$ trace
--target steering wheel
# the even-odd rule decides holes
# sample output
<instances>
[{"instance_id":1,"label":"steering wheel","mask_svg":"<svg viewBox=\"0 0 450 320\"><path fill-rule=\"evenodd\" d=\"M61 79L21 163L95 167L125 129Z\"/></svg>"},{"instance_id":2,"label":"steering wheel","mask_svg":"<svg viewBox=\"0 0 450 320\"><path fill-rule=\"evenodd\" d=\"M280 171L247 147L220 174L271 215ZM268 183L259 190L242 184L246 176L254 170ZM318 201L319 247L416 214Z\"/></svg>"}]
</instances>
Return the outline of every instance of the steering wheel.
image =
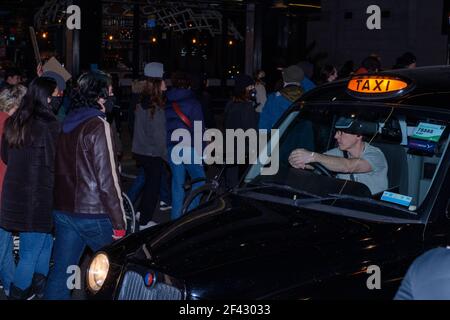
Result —
<instances>
[{"instance_id":1,"label":"steering wheel","mask_svg":"<svg viewBox=\"0 0 450 320\"><path fill-rule=\"evenodd\" d=\"M314 172L318 172L319 174L324 175L329 177L334 178L334 173L325 167L325 166L318 162L312 162L307 164L314 168Z\"/></svg>"}]
</instances>

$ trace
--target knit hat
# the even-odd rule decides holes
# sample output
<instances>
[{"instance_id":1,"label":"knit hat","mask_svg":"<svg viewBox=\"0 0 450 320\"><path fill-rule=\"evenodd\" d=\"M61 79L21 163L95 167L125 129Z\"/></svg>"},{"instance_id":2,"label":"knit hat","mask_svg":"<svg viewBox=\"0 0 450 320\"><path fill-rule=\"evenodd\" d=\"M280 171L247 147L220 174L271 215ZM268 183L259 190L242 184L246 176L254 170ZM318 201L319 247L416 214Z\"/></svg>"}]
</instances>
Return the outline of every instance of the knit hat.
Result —
<instances>
[{"instance_id":1,"label":"knit hat","mask_svg":"<svg viewBox=\"0 0 450 320\"><path fill-rule=\"evenodd\" d=\"M302 69L297 65L292 65L288 67L284 69L283 69L282 73L283 81L286 83L300 83L304 78L304 73Z\"/></svg>"},{"instance_id":2,"label":"knit hat","mask_svg":"<svg viewBox=\"0 0 450 320\"><path fill-rule=\"evenodd\" d=\"M144 70L144 74L146 77L162 79L163 77L164 71L163 64L158 62L153 62L146 64Z\"/></svg>"},{"instance_id":3,"label":"knit hat","mask_svg":"<svg viewBox=\"0 0 450 320\"><path fill-rule=\"evenodd\" d=\"M66 83L63 77L59 74L55 72L51 71L45 71L42 75L41 77L46 77L51 78L55 80L57 84L57 88L61 91L64 91L66 88Z\"/></svg>"},{"instance_id":4,"label":"knit hat","mask_svg":"<svg viewBox=\"0 0 450 320\"><path fill-rule=\"evenodd\" d=\"M244 92L246 88L247 87L255 84L255 82L252 77L251 77L247 75L241 75L237 77L235 82L234 93L236 94L240 94Z\"/></svg>"}]
</instances>

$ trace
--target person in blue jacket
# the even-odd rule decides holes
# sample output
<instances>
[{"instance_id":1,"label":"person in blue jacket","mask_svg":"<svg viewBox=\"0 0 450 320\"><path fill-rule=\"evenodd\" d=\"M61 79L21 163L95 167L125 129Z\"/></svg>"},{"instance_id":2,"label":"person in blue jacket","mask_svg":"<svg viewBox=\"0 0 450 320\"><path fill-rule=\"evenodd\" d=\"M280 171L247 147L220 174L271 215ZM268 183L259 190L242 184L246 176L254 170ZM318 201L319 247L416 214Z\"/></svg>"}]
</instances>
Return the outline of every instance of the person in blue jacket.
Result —
<instances>
[{"instance_id":1,"label":"person in blue jacket","mask_svg":"<svg viewBox=\"0 0 450 320\"><path fill-rule=\"evenodd\" d=\"M194 133L194 128L195 122L204 129L204 119L200 102L195 98L195 94L191 89L191 83L187 74L183 72L176 72L171 76L172 88L167 93L167 105L165 109L166 119L167 140L169 164L172 172L172 204L171 219L174 220L178 218L182 215L182 209L185 195L184 186L187 172L192 179L205 178L205 174L202 162L202 150L197 150L194 146L194 141L196 138L202 140L202 137L195 137ZM189 131L191 141L187 143L182 138L178 138L176 134L172 135L178 129L184 129ZM179 155L182 159L185 155L185 151L190 154L189 161L179 163L172 153ZM198 204L200 199L196 198L193 202L189 209L195 208ZM204 184L204 182L198 182L191 187L194 190ZM182 146L181 152L171 151L177 146ZM200 132L195 132L195 134L203 134L203 130Z\"/></svg>"},{"instance_id":2,"label":"person in blue jacket","mask_svg":"<svg viewBox=\"0 0 450 320\"><path fill-rule=\"evenodd\" d=\"M304 93L301 82L304 78L304 72L298 65L293 65L284 69L282 72L284 87L280 90L269 95L260 116L259 125L259 129L263 129L270 130L282 115L289 107L294 102Z\"/></svg>"},{"instance_id":3,"label":"person in blue jacket","mask_svg":"<svg viewBox=\"0 0 450 320\"><path fill-rule=\"evenodd\" d=\"M301 85L305 93L315 88L316 84L310 79L313 79L314 73L314 65L311 63L307 61L302 61L297 64L304 72L304 77L302 81L301 80Z\"/></svg>"}]
</instances>

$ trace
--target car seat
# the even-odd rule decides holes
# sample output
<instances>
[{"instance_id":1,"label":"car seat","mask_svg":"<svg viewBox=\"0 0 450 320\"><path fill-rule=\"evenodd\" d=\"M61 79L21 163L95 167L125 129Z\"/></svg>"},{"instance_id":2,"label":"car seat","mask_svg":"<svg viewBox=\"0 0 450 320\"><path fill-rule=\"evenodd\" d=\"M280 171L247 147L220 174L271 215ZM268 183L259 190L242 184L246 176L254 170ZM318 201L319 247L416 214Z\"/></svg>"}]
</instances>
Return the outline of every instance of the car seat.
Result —
<instances>
[{"instance_id":1,"label":"car seat","mask_svg":"<svg viewBox=\"0 0 450 320\"><path fill-rule=\"evenodd\" d=\"M379 148L385 155L388 166L388 189L393 192L403 194L408 194L408 167L407 156L406 151L404 147L398 144L376 142L371 144L372 146Z\"/></svg>"}]
</instances>

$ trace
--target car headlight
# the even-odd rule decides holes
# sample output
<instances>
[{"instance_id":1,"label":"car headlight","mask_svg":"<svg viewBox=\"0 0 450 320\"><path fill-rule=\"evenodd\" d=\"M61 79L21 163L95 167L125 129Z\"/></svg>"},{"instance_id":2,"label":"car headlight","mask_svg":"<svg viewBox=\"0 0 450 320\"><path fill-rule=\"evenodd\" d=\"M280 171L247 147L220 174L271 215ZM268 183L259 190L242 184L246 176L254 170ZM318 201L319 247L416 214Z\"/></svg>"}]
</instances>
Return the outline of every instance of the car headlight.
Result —
<instances>
[{"instance_id":1,"label":"car headlight","mask_svg":"<svg viewBox=\"0 0 450 320\"><path fill-rule=\"evenodd\" d=\"M87 274L87 284L89 289L94 293L98 292L100 290L104 283L108 274L109 268L109 261L108 256L104 253L97 253L93 259L88 269Z\"/></svg>"}]
</instances>

